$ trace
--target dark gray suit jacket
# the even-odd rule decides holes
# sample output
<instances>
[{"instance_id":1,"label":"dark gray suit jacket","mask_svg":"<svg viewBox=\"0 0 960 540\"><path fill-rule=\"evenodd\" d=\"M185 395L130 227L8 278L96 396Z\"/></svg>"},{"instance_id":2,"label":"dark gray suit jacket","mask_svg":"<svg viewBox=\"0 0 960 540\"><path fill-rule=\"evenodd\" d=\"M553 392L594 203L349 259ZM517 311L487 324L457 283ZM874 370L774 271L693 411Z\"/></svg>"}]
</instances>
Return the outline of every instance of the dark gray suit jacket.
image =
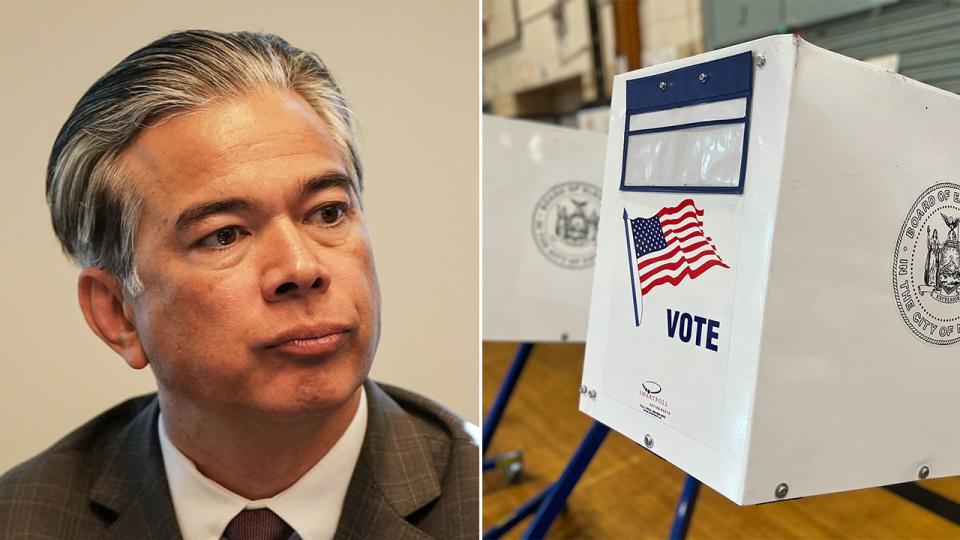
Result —
<instances>
[{"instance_id":1,"label":"dark gray suit jacket","mask_svg":"<svg viewBox=\"0 0 960 540\"><path fill-rule=\"evenodd\" d=\"M98 416L44 452L0 476L0 538L7 539L179 539L180 534L167 483L157 432L158 403L154 395L132 399ZM464 432L460 419L437 404L411 392L367 381L365 385L369 407L368 426L361 453L347 492L336 539L371 538L412 539L432 538L477 538L479 529L479 453L475 442Z\"/></svg>"}]
</instances>

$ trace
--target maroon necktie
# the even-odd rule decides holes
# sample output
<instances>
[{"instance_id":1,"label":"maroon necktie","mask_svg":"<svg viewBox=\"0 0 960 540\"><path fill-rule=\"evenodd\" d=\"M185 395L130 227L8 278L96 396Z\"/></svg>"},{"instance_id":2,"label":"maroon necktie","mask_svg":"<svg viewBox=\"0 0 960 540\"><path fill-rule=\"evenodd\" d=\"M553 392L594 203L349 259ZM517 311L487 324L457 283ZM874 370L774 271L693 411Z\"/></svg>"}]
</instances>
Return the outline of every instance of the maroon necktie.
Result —
<instances>
[{"instance_id":1,"label":"maroon necktie","mask_svg":"<svg viewBox=\"0 0 960 540\"><path fill-rule=\"evenodd\" d=\"M268 508L253 510L243 510L232 519L224 531L224 537L228 540L288 540L294 530L281 518Z\"/></svg>"}]
</instances>

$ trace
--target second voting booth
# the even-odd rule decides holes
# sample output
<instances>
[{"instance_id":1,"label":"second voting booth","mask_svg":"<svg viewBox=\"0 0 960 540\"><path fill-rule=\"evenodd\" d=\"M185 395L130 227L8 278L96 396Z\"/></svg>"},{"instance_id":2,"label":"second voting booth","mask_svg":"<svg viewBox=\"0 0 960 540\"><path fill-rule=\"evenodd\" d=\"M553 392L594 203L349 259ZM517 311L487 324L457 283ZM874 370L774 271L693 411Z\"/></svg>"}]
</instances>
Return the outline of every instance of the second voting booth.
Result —
<instances>
[{"instance_id":1,"label":"second voting booth","mask_svg":"<svg viewBox=\"0 0 960 540\"><path fill-rule=\"evenodd\" d=\"M752 504L960 473L960 97L813 46L794 36L772 37L616 76L605 164L580 407L583 412L637 441L735 502Z\"/></svg>"},{"instance_id":2,"label":"second voting booth","mask_svg":"<svg viewBox=\"0 0 960 540\"><path fill-rule=\"evenodd\" d=\"M600 186L606 140L605 135L539 123L483 116L483 339L493 341L553 342L561 341L584 342L601 197Z\"/></svg>"}]
</instances>

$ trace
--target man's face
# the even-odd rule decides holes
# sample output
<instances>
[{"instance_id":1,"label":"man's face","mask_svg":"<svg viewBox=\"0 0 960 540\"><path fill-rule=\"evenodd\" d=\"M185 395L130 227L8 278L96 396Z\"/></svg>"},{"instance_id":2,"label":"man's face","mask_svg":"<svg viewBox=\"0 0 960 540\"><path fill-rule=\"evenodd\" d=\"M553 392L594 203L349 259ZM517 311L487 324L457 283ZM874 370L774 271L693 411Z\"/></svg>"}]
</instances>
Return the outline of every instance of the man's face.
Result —
<instances>
[{"instance_id":1,"label":"man's face","mask_svg":"<svg viewBox=\"0 0 960 540\"><path fill-rule=\"evenodd\" d=\"M283 416L330 412L348 401L367 375L379 338L379 292L369 240L358 199L325 123L300 96L290 91L268 90L167 120L144 130L120 156L143 199L142 218L136 233L134 261L145 289L141 295L125 298L145 354L152 366L163 396L202 409Z\"/></svg>"}]
</instances>

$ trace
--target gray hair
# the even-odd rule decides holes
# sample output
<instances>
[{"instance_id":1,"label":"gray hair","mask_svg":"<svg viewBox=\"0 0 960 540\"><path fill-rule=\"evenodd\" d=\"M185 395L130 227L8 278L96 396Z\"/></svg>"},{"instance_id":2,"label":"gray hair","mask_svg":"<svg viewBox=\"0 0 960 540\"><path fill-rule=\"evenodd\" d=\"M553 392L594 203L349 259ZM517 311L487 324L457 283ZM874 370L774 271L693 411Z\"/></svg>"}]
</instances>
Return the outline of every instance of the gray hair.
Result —
<instances>
[{"instance_id":1,"label":"gray hair","mask_svg":"<svg viewBox=\"0 0 960 540\"><path fill-rule=\"evenodd\" d=\"M362 188L362 171L357 148L354 116L337 84L318 55L295 48L277 35L245 32L226 33L194 30L170 34L129 55L97 81L82 96L58 134L47 167L46 194L54 229L65 253L82 266L104 269L119 278L130 293L137 296L143 289L133 262L134 240L143 202L118 159L125 147L143 129L158 122L208 105L268 88L291 89L303 97L331 129L331 135L359 195Z\"/></svg>"}]
</instances>

